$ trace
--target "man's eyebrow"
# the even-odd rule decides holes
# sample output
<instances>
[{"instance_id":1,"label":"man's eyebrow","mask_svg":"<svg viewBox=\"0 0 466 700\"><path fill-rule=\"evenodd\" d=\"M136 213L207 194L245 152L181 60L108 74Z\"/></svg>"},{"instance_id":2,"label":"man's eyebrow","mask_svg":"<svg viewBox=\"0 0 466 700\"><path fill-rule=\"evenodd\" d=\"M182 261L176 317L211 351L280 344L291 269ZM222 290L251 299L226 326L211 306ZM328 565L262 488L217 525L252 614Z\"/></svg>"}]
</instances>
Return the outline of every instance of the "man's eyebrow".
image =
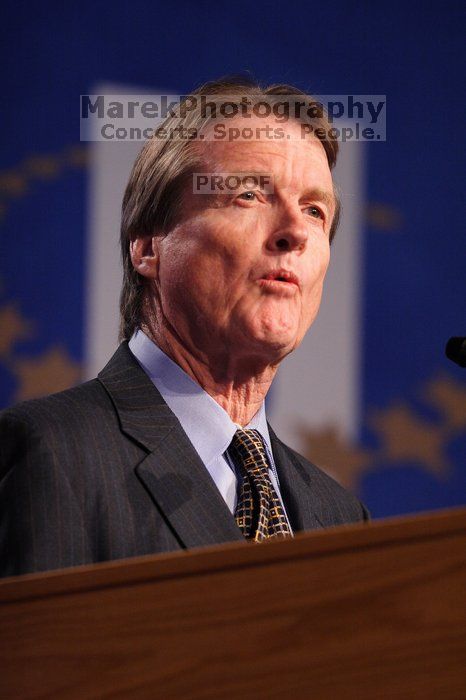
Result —
<instances>
[{"instance_id":1,"label":"man's eyebrow","mask_svg":"<svg viewBox=\"0 0 466 700\"><path fill-rule=\"evenodd\" d=\"M334 192L330 192L319 188L311 188L313 189L307 190L303 193L302 198L309 198L317 200L322 202L330 208L335 209L337 204L337 199Z\"/></svg>"},{"instance_id":2,"label":"man's eyebrow","mask_svg":"<svg viewBox=\"0 0 466 700\"><path fill-rule=\"evenodd\" d=\"M223 171L222 174L227 177L235 177L239 176L241 179L241 185L245 187L249 187L253 183L245 182L247 178L251 177L257 179L257 185L260 185L262 182L261 178L268 178L269 181L273 181L273 175L270 173L263 170L258 170L250 169L244 170L238 169L234 170L232 169ZM218 173L213 173L211 174L215 175Z\"/></svg>"}]
</instances>

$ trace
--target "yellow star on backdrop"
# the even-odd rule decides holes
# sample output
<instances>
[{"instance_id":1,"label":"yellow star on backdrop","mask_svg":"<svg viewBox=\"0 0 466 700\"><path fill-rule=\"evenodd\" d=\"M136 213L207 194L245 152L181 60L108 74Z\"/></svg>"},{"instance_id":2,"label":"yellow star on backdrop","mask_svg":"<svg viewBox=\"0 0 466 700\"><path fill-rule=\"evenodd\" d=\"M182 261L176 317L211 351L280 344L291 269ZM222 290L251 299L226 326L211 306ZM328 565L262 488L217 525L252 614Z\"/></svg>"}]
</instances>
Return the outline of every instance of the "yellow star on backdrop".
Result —
<instances>
[{"instance_id":1,"label":"yellow star on backdrop","mask_svg":"<svg viewBox=\"0 0 466 700\"><path fill-rule=\"evenodd\" d=\"M56 154L39 154L33 155L22 162L14 169L0 171L0 196L8 199L25 197L31 190L30 183L37 179L44 181L53 181L69 168L85 168L88 163L88 148L81 145L73 145ZM8 209L8 202L0 201L0 221L4 218Z\"/></svg>"},{"instance_id":2,"label":"yellow star on backdrop","mask_svg":"<svg viewBox=\"0 0 466 700\"><path fill-rule=\"evenodd\" d=\"M66 389L79 382L81 372L80 365L72 360L63 348L56 346L47 351L44 355L34 358L18 360L14 362L14 370L19 380L19 387L15 397L15 401L20 401L35 398Z\"/></svg>"},{"instance_id":3,"label":"yellow star on backdrop","mask_svg":"<svg viewBox=\"0 0 466 700\"><path fill-rule=\"evenodd\" d=\"M0 308L0 357L6 357L11 354L14 345L17 341L30 338L32 334L33 326L31 323L22 317L15 304L8 304Z\"/></svg>"},{"instance_id":4,"label":"yellow star on backdrop","mask_svg":"<svg viewBox=\"0 0 466 700\"><path fill-rule=\"evenodd\" d=\"M443 415L445 425L448 429L459 430L466 428L466 387L446 376L443 376L429 382L425 394L427 400L439 410Z\"/></svg>"},{"instance_id":5,"label":"yellow star on backdrop","mask_svg":"<svg viewBox=\"0 0 466 700\"><path fill-rule=\"evenodd\" d=\"M303 427L300 432L306 444L305 455L309 460L317 465L334 478L342 485L351 490L356 491L360 477L372 465L373 457L370 452L364 450L345 440L335 427L331 426L320 430L315 430Z\"/></svg>"},{"instance_id":6,"label":"yellow star on backdrop","mask_svg":"<svg viewBox=\"0 0 466 700\"><path fill-rule=\"evenodd\" d=\"M27 173L40 179L52 179L60 174L61 164L59 160L54 156L42 155L35 155L28 158L23 164L23 168Z\"/></svg>"},{"instance_id":7,"label":"yellow star on backdrop","mask_svg":"<svg viewBox=\"0 0 466 700\"><path fill-rule=\"evenodd\" d=\"M28 188L27 178L19 171L9 170L0 172L0 193L4 194L10 197L18 197L25 194Z\"/></svg>"},{"instance_id":8,"label":"yellow star on backdrop","mask_svg":"<svg viewBox=\"0 0 466 700\"><path fill-rule=\"evenodd\" d=\"M73 146L67 149L64 154L64 159L67 164L73 167L84 167L88 164L89 158L89 152L86 146L78 145L80 146Z\"/></svg>"},{"instance_id":9,"label":"yellow star on backdrop","mask_svg":"<svg viewBox=\"0 0 466 700\"><path fill-rule=\"evenodd\" d=\"M403 223L403 217L399 209L389 205L380 203L370 203L366 209L366 219L369 226L384 231L390 231L399 230Z\"/></svg>"},{"instance_id":10,"label":"yellow star on backdrop","mask_svg":"<svg viewBox=\"0 0 466 700\"><path fill-rule=\"evenodd\" d=\"M400 462L410 461L418 463L430 472L438 476L444 475L449 469L449 465L443 453L445 434L441 427L421 419L414 413L408 405L399 403L385 410L372 411L368 422L379 435L382 442L382 450L377 460Z\"/></svg>"}]
</instances>

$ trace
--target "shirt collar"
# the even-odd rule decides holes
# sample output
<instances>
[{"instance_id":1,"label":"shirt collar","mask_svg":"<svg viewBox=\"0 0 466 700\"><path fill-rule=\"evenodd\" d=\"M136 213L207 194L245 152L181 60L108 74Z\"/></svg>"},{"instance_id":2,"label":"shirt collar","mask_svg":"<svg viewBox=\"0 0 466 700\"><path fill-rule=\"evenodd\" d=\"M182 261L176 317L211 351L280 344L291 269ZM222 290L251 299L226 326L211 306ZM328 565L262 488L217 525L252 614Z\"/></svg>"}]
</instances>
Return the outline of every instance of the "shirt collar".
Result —
<instances>
[{"instance_id":1,"label":"shirt collar","mask_svg":"<svg viewBox=\"0 0 466 700\"><path fill-rule=\"evenodd\" d=\"M176 416L185 432L205 465L222 455L227 450L236 431L239 426L233 422L225 410L199 385L193 380L142 331L138 329L133 335L129 343L130 350L158 390L169 407ZM258 430L271 453L271 445L266 416L264 401L258 411L246 427Z\"/></svg>"}]
</instances>

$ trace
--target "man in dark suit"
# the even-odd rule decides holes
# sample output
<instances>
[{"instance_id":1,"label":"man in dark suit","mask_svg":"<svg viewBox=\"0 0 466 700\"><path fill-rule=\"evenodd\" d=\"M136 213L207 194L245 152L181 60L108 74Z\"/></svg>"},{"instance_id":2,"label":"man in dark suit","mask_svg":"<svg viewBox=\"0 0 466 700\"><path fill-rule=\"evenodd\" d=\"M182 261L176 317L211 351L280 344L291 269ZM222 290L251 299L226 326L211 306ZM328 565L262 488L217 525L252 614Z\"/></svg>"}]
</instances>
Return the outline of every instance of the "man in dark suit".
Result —
<instances>
[{"instance_id":1,"label":"man in dark suit","mask_svg":"<svg viewBox=\"0 0 466 700\"><path fill-rule=\"evenodd\" d=\"M277 117L274 110L265 118L254 113L227 121L235 130L233 139L217 138L215 115L209 119L197 109L167 118L166 131L181 123L197 131L195 139L152 139L146 143L133 168L123 202L122 241L124 280L121 302L122 344L97 379L67 391L6 410L0 421L0 573L4 576L226 542L293 536L294 532L365 520L369 515L362 504L316 467L282 443L267 423L263 401L281 360L298 346L318 311L339 211L331 176L338 145L330 139L320 141L299 119L278 122L284 135L277 138ZM245 103L260 91L257 85L218 81L196 91L212 100ZM287 94L303 95L287 85L261 90L261 100L275 106ZM196 190L194 173L202 173L210 184L208 192ZM246 123L255 139L237 140ZM307 127L328 128L324 116ZM225 174L234 185L225 191Z\"/></svg>"}]
</instances>

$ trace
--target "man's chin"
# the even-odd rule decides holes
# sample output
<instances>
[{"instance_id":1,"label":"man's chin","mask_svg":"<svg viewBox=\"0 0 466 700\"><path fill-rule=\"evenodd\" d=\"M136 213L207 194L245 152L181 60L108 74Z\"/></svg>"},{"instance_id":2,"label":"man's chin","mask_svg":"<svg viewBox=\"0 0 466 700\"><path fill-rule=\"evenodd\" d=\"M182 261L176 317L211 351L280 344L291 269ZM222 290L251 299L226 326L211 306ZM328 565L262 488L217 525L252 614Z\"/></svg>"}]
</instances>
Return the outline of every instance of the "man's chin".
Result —
<instances>
[{"instance_id":1,"label":"man's chin","mask_svg":"<svg viewBox=\"0 0 466 700\"><path fill-rule=\"evenodd\" d=\"M261 333L251 334L249 343L245 343L244 350L248 353L256 354L262 356L266 362L273 364L277 363L296 348L299 344L297 334L288 332L279 331L273 332L269 331L266 333Z\"/></svg>"}]
</instances>

